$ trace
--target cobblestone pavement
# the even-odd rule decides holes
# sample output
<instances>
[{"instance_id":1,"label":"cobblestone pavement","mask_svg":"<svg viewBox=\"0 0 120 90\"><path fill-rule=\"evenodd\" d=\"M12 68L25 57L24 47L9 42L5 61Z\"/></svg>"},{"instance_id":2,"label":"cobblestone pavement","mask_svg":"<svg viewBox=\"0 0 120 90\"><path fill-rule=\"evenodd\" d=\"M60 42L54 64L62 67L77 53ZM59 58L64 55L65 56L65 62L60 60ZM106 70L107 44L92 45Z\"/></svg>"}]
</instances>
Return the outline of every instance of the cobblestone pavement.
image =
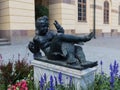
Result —
<instances>
[{"instance_id":1,"label":"cobblestone pavement","mask_svg":"<svg viewBox=\"0 0 120 90\"><path fill-rule=\"evenodd\" d=\"M7 62L7 61L11 60L9 61L14 60L18 60L18 56L20 55L20 59L27 58L29 60L33 60L33 56L31 52L28 50L27 45L28 44L23 44L21 45L12 45L0 46L0 54L2 55L2 59Z\"/></svg>"},{"instance_id":2,"label":"cobblestone pavement","mask_svg":"<svg viewBox=\"0 0 120 90\"><path fill-rule=\"evenodd\" d=\"M98 38L90 40L92 41L87 42L82 46L83 48L83 50L86 56L86 59L89 61L98 61L98 64L102 59L103 63L103 70L107 73L109 74L109 67L110 63L113 63L115 59L120 65L120 37L100 37ZM13 58L14 56L14 60L17 60L18 56L19 53L21 56L21 58L26 57L28 60L29 61L33 60L33 56L31 52L27 49L27 46L28 42L25 43L27 44L18 45L14 45L0 46L0 54L2 54L3 58L3 60L8 61L8 60ZM100 68L100 64L98 67L98 72ZM29 57L28 55L29 52Z\"/></svg>"},{"instance_id":3,"label":"cobblestone pavement","mask_svg":"<svg viewBox=\"0 0 120 90\"><path fill-rule=\"evenodd\" d=\"M85 53L87 60L94 61L98 61L98 65L102 59L103 63L103 67L104 73L105 71L108 75L109 73L109 65L114 62L115 59L119 64L120 65L120 37L100 37L96 39L93 39L90 41L86 43L85 44L83 47L83 49ZM99 71L100 69L100 64L98 67ZM120 71L120 66L119 68Z\"/></svg>"}]
</instances>

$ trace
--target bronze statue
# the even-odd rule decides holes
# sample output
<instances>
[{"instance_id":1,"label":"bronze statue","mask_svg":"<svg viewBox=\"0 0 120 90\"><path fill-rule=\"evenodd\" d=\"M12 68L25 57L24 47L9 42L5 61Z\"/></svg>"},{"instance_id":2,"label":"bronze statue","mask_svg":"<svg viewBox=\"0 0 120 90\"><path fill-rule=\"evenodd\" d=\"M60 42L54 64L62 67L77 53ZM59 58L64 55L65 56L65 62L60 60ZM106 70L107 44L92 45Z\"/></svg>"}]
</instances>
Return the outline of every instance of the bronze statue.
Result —
<instances>
[{"instance_id":1,"label":"bronze statue","mask_svg":"<svg viewBox=\"0 0 120 90\"><path fill-rule=\"evenodd\" d=\"M80 43L86 42L92 39L93 35L93 33L88 34L90 35L82 36L76 36L72 35L64 34L64 30L56 20L54 23L54 24L57 30L57 34L55 31L49 30L48 16L47 18L47 16L43 16L43 17L38 18L36 22L36 34L34 38L33 37L33 41L30 42L28 46L30 51L34 54L34 59L40 60L39 59L42 57L40 49L41 50L45 53L45 55L46 57L51 60L66 60L66 63L70 64L74 64L78 62L79 62L81 66L86 67L86 66L89 67L96 66L97 64L97 62L93 62L87 61L86 60L84 53L81 46L79 46L79 42Z\"/></svg>"}]
</instances>

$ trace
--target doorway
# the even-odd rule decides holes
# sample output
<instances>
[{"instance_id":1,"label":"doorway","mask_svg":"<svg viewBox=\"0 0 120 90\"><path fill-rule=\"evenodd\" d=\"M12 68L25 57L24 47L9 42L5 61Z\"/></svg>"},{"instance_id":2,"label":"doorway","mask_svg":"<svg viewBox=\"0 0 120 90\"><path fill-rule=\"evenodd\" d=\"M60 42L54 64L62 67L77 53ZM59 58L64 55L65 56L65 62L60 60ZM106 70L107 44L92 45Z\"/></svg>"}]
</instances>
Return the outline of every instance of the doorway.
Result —
<instances>
[{"instance_id":1,"label":"doorway","mask_svg":"<svg viewBox=\"0 0 120 90\"><path fill-rule=\"evenodd\" d=\"M38 18L45 15L48 16L49 14L49 0L35 0L35 20L37 20L37 18Z\"/></svg>"}]
</instances>

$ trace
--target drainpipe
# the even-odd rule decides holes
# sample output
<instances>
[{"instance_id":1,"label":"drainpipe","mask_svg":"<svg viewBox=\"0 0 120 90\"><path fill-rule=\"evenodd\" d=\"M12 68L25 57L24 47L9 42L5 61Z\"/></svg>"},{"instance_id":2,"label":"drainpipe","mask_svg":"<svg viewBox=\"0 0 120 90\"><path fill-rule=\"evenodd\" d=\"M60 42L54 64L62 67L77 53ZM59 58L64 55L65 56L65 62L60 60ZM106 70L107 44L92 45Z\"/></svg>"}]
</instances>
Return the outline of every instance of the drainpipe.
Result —
<instances>
[{"instance_id":1,"label":"drainpipe","mask_svg":"<svg viewBox=\"0 0 120 90\"><path fill-rule=\"evenodd\" d=\"M94 8L93 13L93 27L94 39L96 39L96 0L94 0L94 5L93 10Z\"/></svg>"}]
</instances>

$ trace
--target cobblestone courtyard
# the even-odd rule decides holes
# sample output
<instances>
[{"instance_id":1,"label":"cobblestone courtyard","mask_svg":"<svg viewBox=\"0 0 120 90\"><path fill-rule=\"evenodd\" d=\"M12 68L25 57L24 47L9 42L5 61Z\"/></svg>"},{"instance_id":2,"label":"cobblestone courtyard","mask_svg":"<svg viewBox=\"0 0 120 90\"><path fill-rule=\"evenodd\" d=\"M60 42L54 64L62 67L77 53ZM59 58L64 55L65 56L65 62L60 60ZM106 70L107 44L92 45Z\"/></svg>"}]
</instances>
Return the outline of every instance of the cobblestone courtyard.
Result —
<instances>
[{"instance_id":1,"label":"cobblestone courtyard","mask_svg":"<svg viewBox=\"0 0 120 90\"><path fill-rule=\"evenodd\" d=\"M86 55L87 60L96 61L100 62L102 59L103 63L103 70L109 74L109 67L110 63L113 63L115 59L120 65L120 37L100 37L96 39L93 39L89 42L86 43L83 47L84 47L84 51ZM100 70L100 65L99 68ZM120 71L120 68L119 69Z\"/></svg>"}]
</instances>

